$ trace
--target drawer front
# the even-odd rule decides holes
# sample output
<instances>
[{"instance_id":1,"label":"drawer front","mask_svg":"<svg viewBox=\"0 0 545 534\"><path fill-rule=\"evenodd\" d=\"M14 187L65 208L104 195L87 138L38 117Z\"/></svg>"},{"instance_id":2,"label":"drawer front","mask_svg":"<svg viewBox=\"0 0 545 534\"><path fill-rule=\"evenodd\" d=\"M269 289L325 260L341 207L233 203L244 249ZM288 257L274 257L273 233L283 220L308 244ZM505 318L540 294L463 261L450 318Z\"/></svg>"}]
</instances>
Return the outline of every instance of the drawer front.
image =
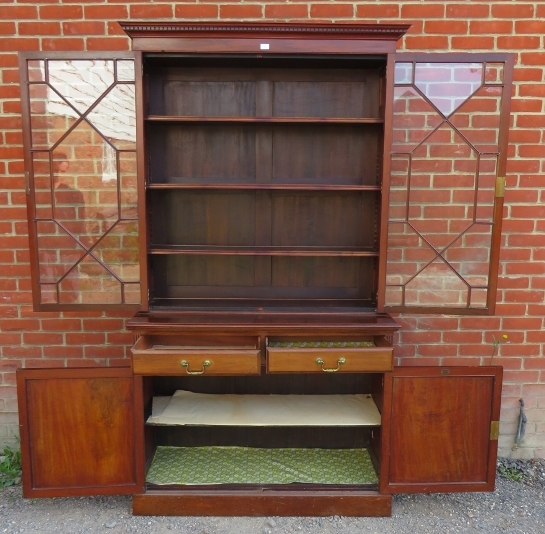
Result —
<instances>
[{"instance_id":1,"label":"drawer front","mask_svg":"<svg viewBox=\"0 0 545 534\"><path fill-rule=\"evenodd\" d=\"M297 348L267 348L267 372L272 373L323 373L386 372L391 371L393 367L393 347L377 347L364 349L344 348L319 349Z\"/></svg>"},{"instance_id":2,"label":"drawer front","mask_svg":"<svg viewBox=\"0 0 545 534\"><path fill-rule=\"evenodd\" d=\"M132 358L134 374L149 375L193 375L198 376L241 375L260 375L260 350L233 350L177 349L175 350L154 351L150 354L134 353Z\"/></svg>"},{"instance_id":3,"label":"drawer front","mask_svg":"<svg viewBox=\"0 0 545 534\"><path fill-rule=\"evenodd\" d=\"M155 335L142 335L131 349L133 373L140 375L176 375L189 376L252 375L258 375L261 371L261 352L253 338L243 337L215 338L208 336Z\"/></svg>"}]
</instances>

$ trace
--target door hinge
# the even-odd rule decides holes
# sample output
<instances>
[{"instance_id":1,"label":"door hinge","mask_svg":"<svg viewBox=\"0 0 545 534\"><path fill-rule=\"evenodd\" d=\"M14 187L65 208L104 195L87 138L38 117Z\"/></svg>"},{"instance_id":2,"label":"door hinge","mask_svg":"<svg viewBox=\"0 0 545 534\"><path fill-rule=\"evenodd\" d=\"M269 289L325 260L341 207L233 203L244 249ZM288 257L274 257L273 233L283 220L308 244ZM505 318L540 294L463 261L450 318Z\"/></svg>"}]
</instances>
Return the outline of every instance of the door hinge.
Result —
<instances>
[{"instance_id":1,"label":"door hinge","mask_svg":"<svg viewBox=\"0 0 545 534\"><path fill-rule=\"evenodd\" d=\"M490 425L490 440L498 440L499 436L499 432L500 422L498 421L492 421Z\"/></svg>"},{"instance_id":2,"label":"door hinge","mask_svg":"<svg viewBox=\"0 0 545 534\"><path fill-rule=\"evenodd\" d=\"M505 195L506 183L506 177L504 176L498 176L497 178L496 176L495 195L497 197L504 197Z\"/></svg>"}]
</instances>

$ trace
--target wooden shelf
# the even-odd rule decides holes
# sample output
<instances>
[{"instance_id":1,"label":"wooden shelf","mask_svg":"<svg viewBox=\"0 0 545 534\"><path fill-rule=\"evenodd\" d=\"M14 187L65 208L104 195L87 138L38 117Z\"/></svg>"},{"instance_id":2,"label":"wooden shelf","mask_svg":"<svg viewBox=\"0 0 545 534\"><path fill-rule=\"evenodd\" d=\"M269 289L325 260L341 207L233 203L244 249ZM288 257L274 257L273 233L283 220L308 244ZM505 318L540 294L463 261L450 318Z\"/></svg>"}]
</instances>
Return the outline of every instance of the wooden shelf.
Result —
<instances>
[{"instance_id":1,"label":"wooden shelf","mask_svg":"<svg viewBox=\"0 0 545 534\"><path fill-rule=\"evenodd\" d=\"M148 250L148 254L159 255L169 255L173 254L186 255L228 255L261 256L329 256L337 257L339 256L358 257L379 257L378 251L366 250L353 247L273 247L248 246L246 247L224 246L196 245L152 245Z\"/></svg>"},{"instance_id":2,"label":"wooden shelf","mask_svg":"<svg viewBox=\"0 0 545 534\"><path fill-rule=\"evenodd\" d=\"M215 117L209 116L202 117L196 116L175 116L151 115L145 118L145 122L174 122L203 123L207 122L216 123L220 122L233 123L271 123L332 124L384 124L384 118L375 118L371 117L355 118L331 117L242 117L220 116Z\"/></svg>"},{"instance_id":3,"label":"wooden shelf","mask_svg":"<svg viewBox=\"0 0 545 534\"><path fill-rule=\"evenodd\" d=\"M284 191L288 190L295 191L372 191L374 192L381 191L381 186L377 185L363 185L341 184L337 185L325 184L294 184L272 183L232 183L234 184L216 182L218 183L168 183L148 183L146 187L152 190L171 190L186 189L201 190L205 189L216 190L275 190Z\"/></svg>"}]
</instances>

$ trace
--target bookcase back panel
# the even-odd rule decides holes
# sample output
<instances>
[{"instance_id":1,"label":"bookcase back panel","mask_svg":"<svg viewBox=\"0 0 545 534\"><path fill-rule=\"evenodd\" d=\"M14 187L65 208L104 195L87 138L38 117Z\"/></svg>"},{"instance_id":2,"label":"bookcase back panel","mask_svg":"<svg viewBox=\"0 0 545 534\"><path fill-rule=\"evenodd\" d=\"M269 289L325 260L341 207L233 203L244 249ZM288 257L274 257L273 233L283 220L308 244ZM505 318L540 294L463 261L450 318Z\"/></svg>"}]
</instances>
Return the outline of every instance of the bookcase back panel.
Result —
<instances>
[{"instance_id":1,"label":"bookcase back panel","mask_svg":"<svg viewBox=\"0 0 545 534\"><path fill-rule=\"evenodd\" d=\"M293 124L291 125L279 125L273 129L272 140L273 149L272 158L272 181L278 183L302 183L372 185L377 185L378 138L382 128L381 125L335 125Z\"/></svg>"},{"instance_id":2,"label":"bookcase back panel","mask_svg":"<svg viewBox=\"0 0 545 534\"><path fill-rule=\"evenodd\" d=\"M288 299L372 299L375 262L375 257L324 257L217 255L183 255L164 255L152 256L151 261L153 276L154 298L195 299L203 298Z\"/></svg>"}]
</instances>

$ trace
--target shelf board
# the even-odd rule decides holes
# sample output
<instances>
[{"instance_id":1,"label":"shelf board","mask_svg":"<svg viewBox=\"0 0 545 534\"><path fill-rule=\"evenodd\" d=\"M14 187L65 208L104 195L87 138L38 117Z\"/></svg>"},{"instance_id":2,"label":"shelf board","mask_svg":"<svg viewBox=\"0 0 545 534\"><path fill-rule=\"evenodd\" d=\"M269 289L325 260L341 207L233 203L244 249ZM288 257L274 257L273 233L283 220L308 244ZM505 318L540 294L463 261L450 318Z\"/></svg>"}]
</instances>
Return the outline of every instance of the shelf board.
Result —
<instances>
[{"instance_id":1,"label":"shelf board","mask_svg":"<svg viewBox=\"0 0 545 534\"><path fill-rule=\"evenodd\" d=\"M357 257L378 257L379 253L376 251L354 247L274 247L252 246L220 246L198 245L152 245L148 250L148 254L157 255L169 255L173 254L188 255L217 255L272 256L331 256L336 257L340 256Z\"/></svg>"},{"instance_id":2,"label":"shelf board","mask_svg":"<svg viewBox=\"0 0 545 534\"><path fill-rule=\"evenodd\" d=\"M341 184L337 185L327 184L303 184L261 183L233 183L231 184L218 182L216 183L147 183L147 189L158 190L198 189L199 190L207 189L214 190L276 190L285 191L289 190L296 191L381 191L381 186L377 185L363 185Z\"/></svg>"},{"instance_id":3,"label":"shelf board","mask_svg":"<svg viewBox=\"0 0 545 534\"><path fill-rule=\"evenodd\" d=\"M205 122L216 123L220 122L225 123L281 123L340 124L383 124L385 119L381 118L368 117L358 118L328 117L242 117L220 116L215 117L209 116L174 116L150 115L145 118L146 122L158 122L203 123Z\"/></svg>"},{"instance_id":4,"label":"shelf board","mask_svg":"<svg viewBox=\"0 0 545 534\"><path fill-rule=\"evenodd\" d=\"M265 395L207 394L178 390L172 397L166 398L162 397L154 398L152 414L146 424L162 425L235 426L335 426L380 426L381 416L371 396L366 394L348 395Z\"/></svg>"}]
</instances>

